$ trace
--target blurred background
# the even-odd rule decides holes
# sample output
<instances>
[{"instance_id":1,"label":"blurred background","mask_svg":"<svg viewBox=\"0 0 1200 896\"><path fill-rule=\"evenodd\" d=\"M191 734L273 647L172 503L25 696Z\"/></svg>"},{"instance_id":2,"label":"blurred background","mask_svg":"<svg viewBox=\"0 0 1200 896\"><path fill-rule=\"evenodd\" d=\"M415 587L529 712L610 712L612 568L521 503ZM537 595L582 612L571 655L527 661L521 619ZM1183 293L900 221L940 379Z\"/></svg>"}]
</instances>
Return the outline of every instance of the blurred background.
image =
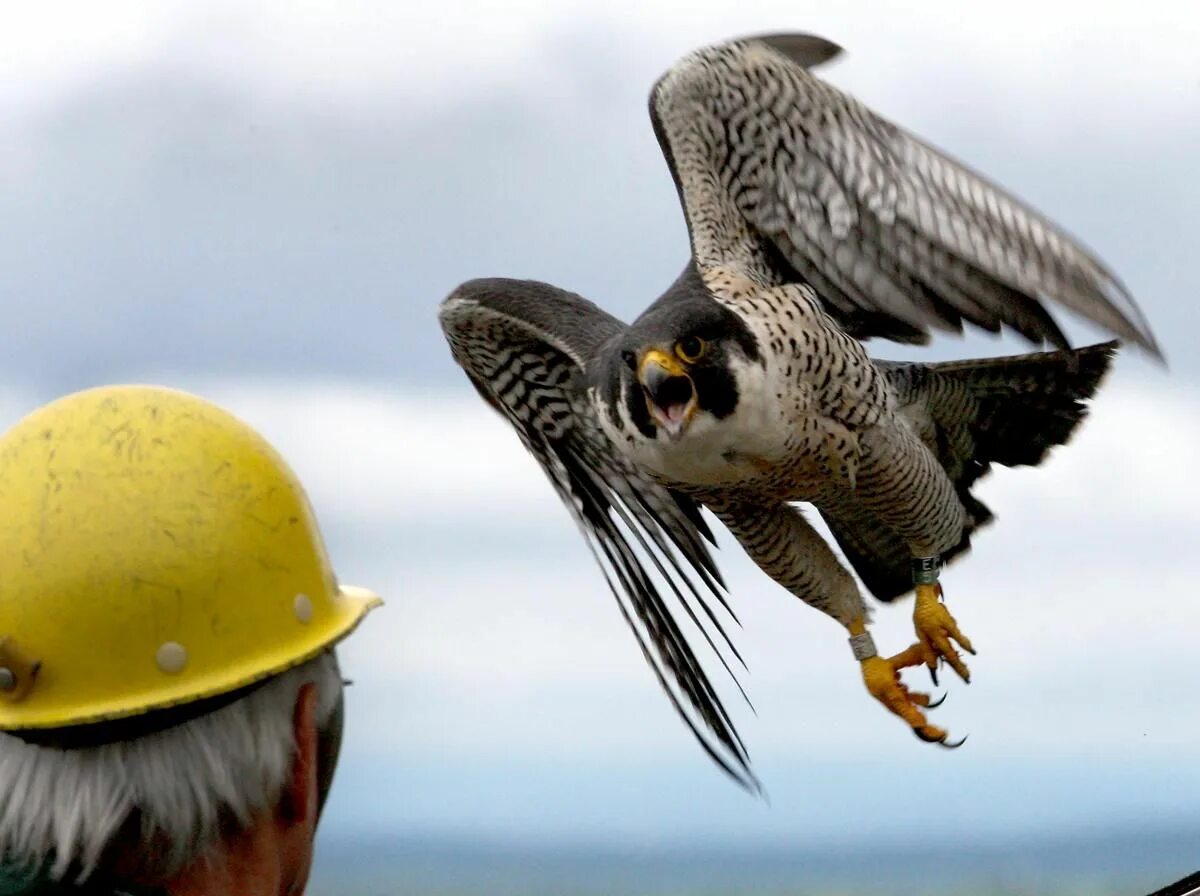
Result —
<instances>
[{"instance_id":1,"label":"blurred background","mask_svg":"<svg viewBox=\"0 0 1200 896\"><path fill-rule=\"evenodd\" d=\"M342 579L376 587L389 601L342 650L351 688L348 740L321 842L313 893L1139 893L1200 867L1200 670L1196 658L1200 537L1200 362L1196 350L1200 208L1200 12L1192 2L925 4L755 0L585 5L567 0L340 2L112 0L5 6L0 51L0 428L63 392L110 381L152 381L193 390L235 410L277 443L307 484ZM1039 471L999 471L981 490L1000 520L942 580L957 617L979 650L969 688L953 680L936 720L971 741L955 754L924 746L866 696L841 630L773 585L720 533L756 715L726 694L771 799L750 798L710 765L665 702L564 510L514 437L453 367L436 322L436 305L460 280L483 275L535 277L578 291L628 320L674 278L688 254L683 219L644 110L651 82L688 49L737 34L808 30L841 42L849 54L822 75L1016 192L1095 248L1124 278L1150 318L1171 367L1124 353L1080 435ZM943 338L923 356L944 358L1020 351L1016 341ZM875 638L888 653L910 641L909 606L881 608ZM1077 343L1099 335L1064 317ZM878 343L881 356L918 356Z\"/></svg>"}]
</instances>

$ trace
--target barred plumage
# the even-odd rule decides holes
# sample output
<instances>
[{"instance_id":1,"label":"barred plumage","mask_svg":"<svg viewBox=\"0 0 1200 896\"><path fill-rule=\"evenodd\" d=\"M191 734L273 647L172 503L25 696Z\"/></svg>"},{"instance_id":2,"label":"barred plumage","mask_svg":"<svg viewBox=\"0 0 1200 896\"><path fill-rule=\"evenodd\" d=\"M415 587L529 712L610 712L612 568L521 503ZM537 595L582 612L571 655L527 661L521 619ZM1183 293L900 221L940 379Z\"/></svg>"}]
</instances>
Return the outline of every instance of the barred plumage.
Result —
<instances>
[{"instance_id":1,"label":"barred plumage","mask_svg":"<svg viewBox=\"0 0 1200 896\"><path fill-rule=\"evenodd\" d=\"M737 41L696 51L677 64L656 84L650 103L656 129L680 187L697 261L704 267L727 266L761 283L778 282L779 268L774 252L815 289L829 312L853 334L924 342L930 326L959 330L963 319L992 331L1006 324L1030 339L1068 347L1064 336L1039 301L1049 296L1118 335L1157 353L1153 336L1125 287L1099 260L1045 218L976 174L817 78L794 60L833 59L838 49L818 38L784 37Z\"/></svg>"},{"instance_id":2,"label":"barred plumage","mask_svg":"<svg viewBox=\"0 0 1200 896\"><path fill-rule=\"evenodd\" d=\"M957 557L992 514L970 491L991 464L1036 464L1076 428L1115 351L1115 343L1072 351L1042 300L1055 301L1157 354L1153 336L1124 287L1094 256L1030 208L808 72L839 49L816 37L788 35L736 41L691 53L651 90L651 119L680 194L694 255L677 281L629 327L576 295L531 281L485 280L462 284L443 304L440 318L456 358L485 399L508 418L580 525L661 684L711 757L744 785L757 787L732 720L672 615L661 587L677 601L729 669L722 650L740 661L722 626L723 586L704 542L712 539L699 512L705 505L726 525L760 567L786 589L859 634L867 622L867 610L854 578L791 502L814 503L861 580L877 598L888 601L914 588L913 560ZM927 701L899 686L898 668L943 657L966 676L950 638L971 649L927 582L916 586L918 644L889 661L860 656L867 688L926 740L945 741L919 710ZM859 340L875 337L925 342L930 328L961 329L963 320L995 332L1003 326L1065 350L1013 358L926 365L873 361Z\"/></svg>"}]
</instances>

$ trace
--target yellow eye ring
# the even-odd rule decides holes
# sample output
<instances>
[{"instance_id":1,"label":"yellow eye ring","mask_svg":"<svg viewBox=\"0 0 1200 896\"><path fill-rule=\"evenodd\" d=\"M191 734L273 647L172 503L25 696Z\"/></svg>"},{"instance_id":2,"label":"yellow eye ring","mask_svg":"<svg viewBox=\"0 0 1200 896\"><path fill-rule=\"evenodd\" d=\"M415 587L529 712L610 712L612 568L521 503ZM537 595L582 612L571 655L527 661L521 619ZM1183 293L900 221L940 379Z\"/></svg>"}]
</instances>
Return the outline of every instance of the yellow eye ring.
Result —
<instances>
[{"instance_id":1,"label":"yellow eye ring","mask_svg":"<svg viewBox=\"0 0 1200 896\"><path fill-rule=\"evenodd\" d=\"M692 363L700 359L707 350L708 346L704 339L694 336L687 336L677 342L674 349L677 356L685 362Z\"/></svg>"}]
</instances>

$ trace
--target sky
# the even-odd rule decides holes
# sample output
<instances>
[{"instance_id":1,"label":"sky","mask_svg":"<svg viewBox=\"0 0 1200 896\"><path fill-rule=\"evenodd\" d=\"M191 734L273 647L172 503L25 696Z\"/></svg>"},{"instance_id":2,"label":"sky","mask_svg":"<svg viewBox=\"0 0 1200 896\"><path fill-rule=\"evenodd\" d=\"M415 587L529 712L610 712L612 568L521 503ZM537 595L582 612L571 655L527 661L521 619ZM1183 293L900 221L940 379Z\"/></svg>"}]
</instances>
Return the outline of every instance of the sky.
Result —
<instances>
[{"instance_id":1,"label":"sky","mask_svg":"<svg viewBox=\"0 0 1200 896\"><path fill-rule=\"evenodd\" d=\"M0 427L64 392L106 382L149 381L193 390L238 412L277 445L307 484L342 580L373 586L389 601L342 649L352 686L348 740L326 833L621 843L844 843L934 835L954 840L1200 821L1200 732L1194 656L1200 492L1194 462L1200 437L1200 366L1195 349L1200 136L1200 14L1191 3L982 5L805 2L577 3L148 2L117 0L102 5L43 2L8 9L0 46L0 306L7 324L0 359ZM483 275L535 277L581 292L628 320L676 276L688 249L674 190L646 119L645 98L651 82L685 51L728 36L783 30L813 31L842 43L848 55L822 75L1016 192L1093 247L1123 277L1147 314L1170 364L1123 353L1079 436L1039 470L998 471L980 490L999 520L943 578L951 608L978 648L970 688L954 682L936 721L971 740L953 755L920 743L865 695L842 632L769 581L719 532L756 714L727 697L771 799L749 798L710 766L658 691L569 518L517 441L454 368L436 324L436 305L460 281ZM950 358L1018 351L1020 343L975 335L919 350L871 345L881 356ZM885 651L909 642L908 607L881 608L875 636ZM1102 335L1064 316L1077 343Z\"/></svg>"}]
</instances>

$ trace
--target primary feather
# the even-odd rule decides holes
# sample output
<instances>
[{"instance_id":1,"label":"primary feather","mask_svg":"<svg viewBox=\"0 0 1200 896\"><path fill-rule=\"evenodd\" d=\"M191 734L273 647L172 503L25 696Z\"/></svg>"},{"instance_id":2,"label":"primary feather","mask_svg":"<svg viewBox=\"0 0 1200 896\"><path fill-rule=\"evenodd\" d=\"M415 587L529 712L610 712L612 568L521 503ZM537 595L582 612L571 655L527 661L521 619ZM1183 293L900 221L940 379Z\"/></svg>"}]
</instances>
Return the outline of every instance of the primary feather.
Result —
<instances>
[{"instance_id":1,"label":"primary feather","mask_svg":"<svg viewBox=\"0 0 1200 896\"><path fill-rule=\"evenodd\" d=\"M615 450L597 423L584 386L586 359L625 326L583 298L545 284L497 279L464 283L443 303L439 316L454 355L484 398L510 422L576 520L648 662L678 713L717 764L744 785L757 788L744 747L721 700L671 612L661 583L716 650L707 626L737 655L710 600L724 605L723 583L704 541L713 539L693 501L647 478Z\"/></svg>"},{"instance_id":2,"label":"primary feather","mask_svg":"<svg viewBox=\"0 0 1200 896\"><path fill-rule=\"evenodd\" d=\"M657 82L651 97L651 118L683 199L695 258L701 267L731 268L767 285L799 280L813 285L827 311L859 338L878 336L923 342L930 327L960 329L963 320L994 332L1005 324L1031 340L1067 347L1066 339L1042 303L1052 300L1158 355L1158 348L1145 320L1122 283L1096 257L1049 220L985 178L877 114L808 71L798 60L822 59L819 39L796 36L742 40L693 52Z\"/></svg>"}]
</instances>

